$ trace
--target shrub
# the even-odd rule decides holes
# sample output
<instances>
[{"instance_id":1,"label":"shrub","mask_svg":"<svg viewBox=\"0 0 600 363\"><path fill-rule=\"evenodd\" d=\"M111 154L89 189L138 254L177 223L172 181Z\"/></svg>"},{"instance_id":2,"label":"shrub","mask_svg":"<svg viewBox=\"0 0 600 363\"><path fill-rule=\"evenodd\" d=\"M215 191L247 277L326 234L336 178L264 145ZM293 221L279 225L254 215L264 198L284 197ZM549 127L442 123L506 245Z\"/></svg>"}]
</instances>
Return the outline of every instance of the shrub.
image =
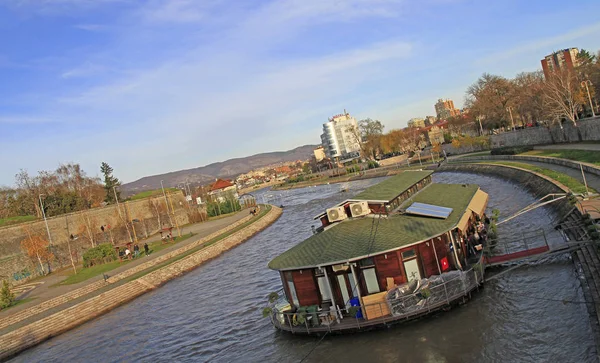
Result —
<instances>
[{"instance_id":1,"label":"shrub","mask_svg":"<svg viewBox=\"0 0 600 363\"><path fill-rule=\"evenodd\" d=\"M3 280L2 287L0 291L0 310L10 307L14 302L15 300L15 296L10 289L10 287L7 280Z\"/></svg>"},{"instance_id":2,"label":"shrub","mask_svg":"<svg viewBox=\"0 0 600 363\"><path fill-rule=\"evenodd\" d=\"M523 153L529 151L533 150L533 147L527 146L519 146L517 147L504 147L493 149L491 151L491 155L515 155Z\"/></svg>"},{"instance_id":3,"label":"shrub","mask_svg":"<svg viewBox=\"0 0 600 363\"><path fill-rule=\"evenodd\" d=\"M227 200L221 203L215 202L208 202L207 205L206 210L209 217L213 217L217 216L221 214L226 214L241 210L241 207L238 200Z\"/></svg>"},{"instance_id":4,"label":"shrub","mask_svg":"<svg viewBox=\"0 0 600 363\"><path fill-rule=\"evenodd\" d=\"M372 169L377 168L379 167L379 163L378 163L375 161L369 161L368 164L368 169Z\"/></svg>"},{"instance_id":5,"label":"shrub","mask_svg":"<svg viewBox=\"0 0 600 363\"><path fill-rule=\"evenodd\" d=\"M95 265L102 264L117 260L118 258L117 252L111 244L101 244L96 247L87 250L83 255L83 267L90 267Z\"/></svg>"}]
</instances>

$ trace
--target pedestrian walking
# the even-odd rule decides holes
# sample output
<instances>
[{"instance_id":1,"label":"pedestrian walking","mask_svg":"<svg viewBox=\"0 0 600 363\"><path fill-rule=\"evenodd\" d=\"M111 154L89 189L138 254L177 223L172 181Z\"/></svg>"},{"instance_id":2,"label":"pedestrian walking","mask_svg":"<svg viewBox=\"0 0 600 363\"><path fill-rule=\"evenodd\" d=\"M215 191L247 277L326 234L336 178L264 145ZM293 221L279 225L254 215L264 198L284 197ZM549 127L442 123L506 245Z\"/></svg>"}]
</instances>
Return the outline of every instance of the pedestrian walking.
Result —
<instances>
[{"instance_id":1,"label":"pedestrian walking","mask_svg":"<svg viewBox=\"0 0 600 363\"><path fill-rule=\"evenodd\" d=\"M144 248L146 256L150 255L149 254L149 247L147 243L145 243L144 246Z\"/></svg>"}]
</instances>

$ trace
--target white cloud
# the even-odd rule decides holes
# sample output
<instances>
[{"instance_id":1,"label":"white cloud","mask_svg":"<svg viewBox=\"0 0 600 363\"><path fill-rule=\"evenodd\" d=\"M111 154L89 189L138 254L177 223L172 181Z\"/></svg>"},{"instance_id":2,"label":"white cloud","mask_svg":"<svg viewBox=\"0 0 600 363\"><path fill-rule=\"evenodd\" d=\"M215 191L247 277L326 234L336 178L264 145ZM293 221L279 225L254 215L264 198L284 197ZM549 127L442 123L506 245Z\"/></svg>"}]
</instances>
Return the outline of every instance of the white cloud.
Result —
<instances>
[{"instance_id":1,"label":"white cloud","mask_svg":"<svg viewBox=\"0 0 600 363\"><path fill-rule=\"evenodd\" d=\"M81 66L64 71L61 75L61 77L66 79L73 78L87 77L98 73L106 70L105 66L90 63L86 63Z\"/></svg>"},{"instance_id":2,"label":"white cloud","mask_svg":"<svg viewBox=\"0 0 600 363\"><path fill-rule=\"evenodd\" d=\"M11 125L30 125L51 123L55 121L50 118L45 117L31 116L17 115L13 116L7 115L0 115L0 124Z\"/></svg>"},{"instance_id":3,"label":"white cloud","mask_svg":"<svg viewBox=\"0 0 600 363\"><path fill-rule=\"evenodd\" d=\"M220 2L199 6L191 2L155 3L154 7L138 11L134 17L139 23L128 24L127 43L118 43L88 55L76 66L62 69L62 79L92 77L94 82L82 83L88 87L66 93L55 93L51 108L39 114L51 114L69 129L70 147L88 151L77 156L87 170L96 166L98 160L112 159L122 172L121 179L128 180L150 173L195 166L221 159L223 155L243 155L249 152L260 152L296 146L303 138L309 142L318 142L319 134L309 135L313 130L317 130L331 113L340 112L343 107L353 108L347 101L362 84L386 77L402 60L412 55L412 44L398 39L375 43L363 42L346 49L323 49L315 55L296 57L272 57L273 47L283 41L290 42L307 27L324 23L350 23L364 17L396 16L395 1L371 1L355 0L346 2L306 0L275 3L250 12L235 21L216 20L227 25L218 30L223 35L192 47L176 47L164 52L156 48L152 58L138 65L135 58L126 60L131 66L122 65L122 69L112 71L115 64L108 65L97 61L109 59L116 46L144 44L149 33L132 31L139 26L163 28L166 23L188 24L218 19ZM173 40L181 35L182 41L194 40L193 32L171 33ZM92 23L77 25L80 29L94 31L101 29ZM68 153L69 148L55 147L52 154ZM134 136L127 142L119 141L126 135ZM125 31L118 23L114 29ZM45 159L52 160L50 153Z\"/></svg>"},{"instance_id":4,"label":"white cloud","mask_svg":"<svg viewBox=\"0 0 600 363\"><path fill-rule=\"evenodd\" d=\"M600 21L586 26L581 27L566 33L550 37L535 40L522 44L516 46L512 48L492 53L476 60L476 64L483 64L497 62L513 58L518 55L536 53L541 53L540 59L546 54L548 54L556 50L563 49L569 47L564 44L569 44L573 41L590 35L599 34L600 32Z\"/></svg>"},{"instance_id":5,"label":"white cloud","mask_svg":"<svg viewBox=\"0 0 600 363\"><path fill-rule=\"evenodd\" d=\"M166 1L157 1L141 8L140 13L145 21L156 23L183 23L196 22L205 19L209 14L209 10L216 1L171 0Z\"/></svg>"}]
</instances>

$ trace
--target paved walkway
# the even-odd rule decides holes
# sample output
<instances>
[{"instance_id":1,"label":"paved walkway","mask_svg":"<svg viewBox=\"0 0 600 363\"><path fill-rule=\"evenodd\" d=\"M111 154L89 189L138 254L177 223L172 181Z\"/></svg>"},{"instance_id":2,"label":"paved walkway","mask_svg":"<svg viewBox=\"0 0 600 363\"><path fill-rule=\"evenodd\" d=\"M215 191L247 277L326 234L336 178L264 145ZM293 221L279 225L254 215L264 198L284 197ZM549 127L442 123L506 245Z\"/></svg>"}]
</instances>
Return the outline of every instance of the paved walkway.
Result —
<instances>
[{"instance_id":1,"label":"paved walkway","mask_svg":"<svg viewBox=\"0 0 600 363\"><path fill-rule=\"evenodd\" d=\"M22 310L41 303L46 300L59 296L76 289L102 279L102 275L97 276L76 284L66 285L55 285L66 279L71 268L55 273L35 281L36 283L43 282L43 284L38 284L34 289L27 292L20 297L27 298L35 298L30 301L0 312L0 318L10 315ZM163 255L181 247L187 245L221 229L247 216L249 211L244 210L233 215L200 223L198 223L186 226L181 229L182 237L191 232L195 235L179 243L176 243L156 253L152 253L147 257L141 257L106 273L111 276ZM161 239L159 235L155 235L145 240L140 240L140 244L158 241ZM173 235L177 235L176 230ZM117 285L111 284L113 287Z\"/></svg>"},{"instance_id":2,"label":"paved walkway","mask_svg":"<svg viewBox=\"0 0 600 363\"><path fill-rule=\"evenodd\" d=\"M554 170L572 177L577 180L583 184L584 183L582 174L580 169L576 169L560 165L553 164L541 162L528 161L524 160L505 160L511 162L516 162L524 164L528 164L542 168ZM588 186L600 192L600 177L592 174L586 173L585 176Z\"/></svg>"}]
</instances>

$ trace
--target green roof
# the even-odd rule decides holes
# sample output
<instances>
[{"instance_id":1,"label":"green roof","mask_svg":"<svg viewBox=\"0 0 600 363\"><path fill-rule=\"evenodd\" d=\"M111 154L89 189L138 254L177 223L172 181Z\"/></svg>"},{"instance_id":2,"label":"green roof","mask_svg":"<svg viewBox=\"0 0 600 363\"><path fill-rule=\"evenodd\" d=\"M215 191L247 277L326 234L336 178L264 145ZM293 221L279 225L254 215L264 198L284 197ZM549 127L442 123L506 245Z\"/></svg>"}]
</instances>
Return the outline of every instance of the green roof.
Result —
<instances>
[{"instance_id":1,"label":"green roof","mask_svg":"<svg viewBox=\"0 0 600 363\"><path fill-rule=\"evenodd\" d=\"M270 269L281 270L326 265L334 263L341 263L366 256L396 249L414 243L424 241L444 233L456 226L479 187L477 185L431 184L413 197L411 202L404 203L419 202L453 208L452 212L447 219L441 219L398 214L392 215L387 218L376 218L365 217L352 219L337 223L329 229L312 236L275 258L268 265ZM377 228L377 233L371 247L370 235L372 229Z\"/></svg>"},{"instance_id":2,"label":"green roof","mask_svg":"<svg viewBox=\"0 0 600 363\"><path fill-rule=\"evenodd\" d=\"M391 177L376 185L370 187L352 198L352 200L383 201L390 201L401 194L412 186L433 173L431 170L421 171L413 171L407 170L395 176Z\"/></svg>"}]
</instances>

